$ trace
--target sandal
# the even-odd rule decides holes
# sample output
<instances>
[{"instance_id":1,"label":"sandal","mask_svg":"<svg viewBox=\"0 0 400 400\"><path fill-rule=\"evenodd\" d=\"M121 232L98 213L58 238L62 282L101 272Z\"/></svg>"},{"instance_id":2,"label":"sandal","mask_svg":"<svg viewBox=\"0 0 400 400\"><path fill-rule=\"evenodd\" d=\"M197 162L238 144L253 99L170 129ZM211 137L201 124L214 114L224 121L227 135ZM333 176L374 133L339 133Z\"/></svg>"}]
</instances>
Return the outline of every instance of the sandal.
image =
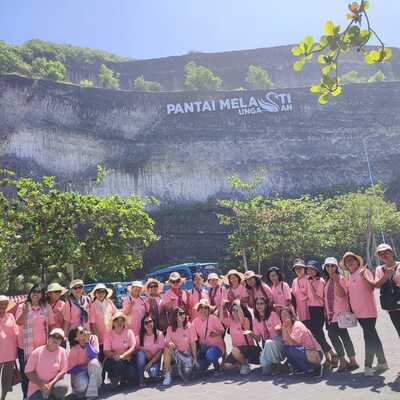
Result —
<instances>
[{"instance_id":1,"label":"sandal","mask_svg":"<svg viewBox=\"0 0 400 400\"><path fill-rule=\"evenodd\" d=\"M343 365L339 365L339 367L336 372L342 373L348 371L349 363L347 362Z\"/></svg>"},{"instance_id":2,"label":"sandal","mask_svg":"<svg viewBox=\"0 0 400 400\"><path fill-rule=\"evenodd\" d=\"M335 354L336 355L332 355L331 360L331 368L333 369L338 367L339 365L339 357Z\"/></svg>"}]
</instances>

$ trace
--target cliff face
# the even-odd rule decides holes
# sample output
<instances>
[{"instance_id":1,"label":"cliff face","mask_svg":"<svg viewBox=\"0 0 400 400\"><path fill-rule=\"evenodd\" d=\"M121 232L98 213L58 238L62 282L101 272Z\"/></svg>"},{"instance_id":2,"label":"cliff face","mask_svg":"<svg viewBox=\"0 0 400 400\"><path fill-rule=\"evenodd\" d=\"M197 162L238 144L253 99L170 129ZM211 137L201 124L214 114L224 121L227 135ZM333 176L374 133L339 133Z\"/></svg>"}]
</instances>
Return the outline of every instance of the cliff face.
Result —
<instances>
[{"instance_id":1,"label":"cliff face","mask_svg":"<svg viewBox=\"0 0 400 400\"><path fill-rule=\"evenodd\" d=\"M265 193L295 194L325 190L337 186L351 187L368 184L368 174L363 145L363 140L368 149L375 178L387 183L398 180L400 166L400 83L383 83L371 85L350 85L345 88L345 93L324 106L318 105L317 100L306 88L274 91L247 91L203 93L185 92L151 94L147 93L112 91L39 81L13 76L0 77L0 160L3 165L10 166L20 172L35 175L52 174L67 186L86 192L153 195L165 201L180 202L204 201L209 197L229 194L230 190L227 178L237 172L246 179L255 170L266 169L266 179L261 189ZM111 169L101 186L92 185L92 180L99 162Z\"/></svg>"},{"instance_id":2,"label":"cliff face","mask_svg":"<svg viewBox=\"0 0 400 400\"><path fill-rule=\"evenodd\" d=\"M190 60L208 67L223 80L223 89L236 89L245 85L245 78L249 65L259 65L266 69L270 75L276 87L302 87L319 82L321 65L315 60L309 63L307 67L299 73L294 71L292 65L296 58L291 53L292 46L280 46L276 47L216 53L198 53L154 59L119 62L107 62L108 66L120 74L121 89L132 89L134 79L143 74L145 79L158 81L162 84L163 90L184 90L184 67ZM341 58L340 65L341 74L354 70L358 71L360 76L367 77L379 70L383 71L388 81L400 80L400 49L393 48L393 57L390 62L380 65L369 66L365 64L362 55L356 52L347 54ZM83 79L89 79L98 84L97 79L100 65L93 64L89 65L68 65L68 79L72 82L78 83Z\"/></svg>"}]
</instances>

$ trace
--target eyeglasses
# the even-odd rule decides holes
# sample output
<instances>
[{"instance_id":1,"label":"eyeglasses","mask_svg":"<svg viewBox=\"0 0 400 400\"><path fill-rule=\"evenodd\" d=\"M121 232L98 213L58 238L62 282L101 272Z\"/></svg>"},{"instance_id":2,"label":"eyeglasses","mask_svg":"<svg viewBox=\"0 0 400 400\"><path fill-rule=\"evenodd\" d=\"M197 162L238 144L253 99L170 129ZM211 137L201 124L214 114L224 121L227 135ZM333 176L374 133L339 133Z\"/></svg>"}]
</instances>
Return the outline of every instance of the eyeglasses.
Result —
<instances>
[{"instance_id":1,"label":"eyeglasses","mask_svg":"<svg viewBox=\"0 0 400 400\"><path fill-rule=\"evenodd\" d=\"M181 311L182 312L178 312L178 316L184 316L185 314L185 312Z\"/></svg>"},{"instance_id":2,"label":"eyeglasses","mask_svg":"<svg viewBox=\"0 0 400 400\"><path fill-rule=\"evenodd\" d=\"M82 290L83 288L83 286L75 286L71 289L76 290Z\"/></svg>"},{"instance_id":3,"label":"eyeglasses","mask_svg":"<svg viewBox=\"0 0 400 400\"><path fill-rule=\"evenodd\" d=\"M149 289L158 288L158 285L154 284L148 286Z\"/></svg>"},{"instance_id":4,"label":"eyeglasses","mask_svg":"<svg viewBox=\"0 0 400 400\"><path fill-rule=\"evenodd\" d=\"M144 321L144 324L147 325L153 323L153 320L148 320Z\"/></svg>"}]
</instances>

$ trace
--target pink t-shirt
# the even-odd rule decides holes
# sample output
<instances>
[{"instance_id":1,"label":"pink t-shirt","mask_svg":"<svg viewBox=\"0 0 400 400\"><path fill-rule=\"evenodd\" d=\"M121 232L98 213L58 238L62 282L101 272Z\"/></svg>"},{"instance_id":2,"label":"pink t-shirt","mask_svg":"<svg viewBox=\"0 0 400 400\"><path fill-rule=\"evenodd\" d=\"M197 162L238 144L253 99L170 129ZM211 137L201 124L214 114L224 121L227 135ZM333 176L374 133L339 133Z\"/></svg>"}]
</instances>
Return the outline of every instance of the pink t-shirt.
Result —
<instances>
[{"instance_id":1,"label":"pink t-shirt","mask_svg":"<svg viewBox=\"0 0 400 400\"><path fill-rule=\"evenodd\" d=\"M184 329L178 327L174 333L171 326L168 327L165 340L166 344L174 343L179 351L184 352L191 352L191 345L197 340L197 336L195 330L189 325Z\"/></svg>"},{"instance_id":2,"label":"pink t-shirt","mask_svg":"<svg viewBox=\"0 0 400 400\"><path fill-rule=\"evenodd\" d=\"M200 300L200 299L204 299L203 298L208 300L208 294L206 290L202 289L201 288L201 293L200 293L195 289L194 288L188 292L189 296L189 312L190 320L193 321L199 314L195 307Z\"/></svg>"},{"instance_id":3,"label":"pink t-shirt","mask_svg":"<svg viewBox=\"0 0 400 400\"><path fill-rule=\"evenodd\" d=\"M70 323L70 329L76 328L77 327L81 325L80 318L80 308L74 304L68 299L65 304L63 310L63 312L64 320ZM89 324L90 318L90 302L89 300L86 296L84 305L88 314L88 318L87 322L83 324L85 329L90 329L90 322Z\"/></svg>"},{"instance_id":4,"label":"pink t-shirt","mask_svg":"<svg viewBox=\"0 0 400 400\"><path fill-rule=\"evenodd\" d=\"M396 264L396 269L393 275L393 279L394 283L398 286L400 286L400 264L398 261ZM380 265L382 266L378 266L375 271L375 279L378 280L382 279L384 275L384 265Z\"/></svg>"},{"instance_id":5,"label":"pink t-shirt","mask_svg":"<svg viewBox=\"0 0 400 400\"><path fill-rule=\"evenodd\" d=\"M5 315L0 318L0 364L2 363L16 360L17 356L17 343L18 327L16 323L13 315L9 313L5 313Z\"/></svg>"},{"instance_id":6,"label":"pink t-shirt","mask_svg":"<svg viewBox=\"0 0 400 400\"><path fill-rule=\"evenodd\" d=\"M60 347L55 351L50 352L46 345L36 348L31 354L25 367L25 373L30 373L35 372L39 379L48 384L54 377L60 373L67 373L67 353L64 348ZM28 398L37 391L39 390L39 386L29 380L28 393Z\"/></svg>"},{"instance_id":7,"label":"pink t-shirt","mask_svg":"<svg viewBox=\"0 0 400 400\"><path fill-rule=\"evenodd\" d=\"M78 365L84 368L86 368L90 360L89 359L85 348L80 346L79 344L75 344L70 350L68 354L68 371ZM98 352L99 350L99 345L97 337L95 335L91 335L89 340L91 344Z\"/></svg>"},{"instance_id":8,"label":"pink t-shirt","mask_svg":"<svg viewBox=\"0 0 400 400\"><path fill-rule=\"evenodd\" d=\"M276 286L272 285L271 290L275 306L287 306L288 302L292 301L291 300L291 290L289 286L286 282L281 282Z\"/></svg>"},{"instance_id":9,"label":"pink t-shirt","mask_svg":"<svg viewBox=\"0 0 400 400\"><path fill-rule=\"evenodd\" d=\"M215 288L211 288L211 286L208 290L208 297L211 305L216 307L219 308L221 304L224 299L227 299L227 290L224 286L220 285L219 285Z\"/></svg>"},{"instance_id":10,"label":"pink t-shirt","mask_svg":"<svg viewBox=\"0 0 400 400\"><path fill-rule=\"evenodd\" d=\"M225 352L225 345L222 336L225 330L221 322L217 316L213 315L208 315L208 329L207 326L207 320L202 320L199 316L192 322L192 326L201 344L209 346L216 346L220 348L222 352ZM210 337L210 332L218 333L218 336L214 337Z\"/></svg>"},{"instance_id":11,"label":"pink t-shirt","mask_svg":"<svg viewBox=\"0 0 400 400\"><path fill-rule=\"evenodd\" d=\"M104 341L104 350L115 352L116 354L121 355L125 353L129 349L136 345L136 339L131 329L125 328L121 334L117 334L117 332L113 329L107 332Z\"/></svg>"},{"instance_id":12,"label":"pink t-shirt","mask_svg":"<svg viewBox=\"0 0 400 400\"><path fill-rule=\"evenodd\" d=\"M64 301L60 300L59 300L54 304L49 304L53 311L55 323L53 328L59 328L63 329L64 325L64 321L63 310L65 303Z\"/></svg>"},{"instance_id":13,"label":"pink t-shirt","mask_svg":"<svg viewBox=\"0 0 400 400\"><path fill-rule=\"evenodd\" d=\"M349 297L351 308L353 312L357 318L377 318L377 308L374 295L374 288L369 285L364 279L361 275L358 269L347 278L347 285ZM366 274L370 280L374 279L370 270L366 270Z\"/></svg>"},{"instance_id":14,"label":"pink t-shirt","mask_svg":"<svg viewBox=\"0 0 400 400\"><path fill-rule=\"evenodd\" d=\"M269 286L268 287L265 283L261 283L262 288L260 287L253 287L249 289L247 289L251 300L253 303L254 307L254 303L257 298L267 298L271 304L273 301L273 297L272 292Z\"/></svg>"},{"instance_id":15,"label":"pink t-shirt","mask_svg":"<svg viewBox=\"0 0 400 400\"><path fill-rule=\"evenodd\" d=\"M160 313L162 300L161 296L153 297L148 297L148 295L145 299L146 311L147 313L151 313L154 306L156 306L158 310L158 313Z\"/></svg>"},{"instance_id":16,"label":"pink t-shirt","mask_svg":"<svg viewBox=\"0 0 400 400\"><path fill-rule=\"evenodd\" d=\"M162 301L162 305L164 306L168 305L168 304L171 299L173 300L172 307L173 308L180 306L186 308L189 304L189 297L186 291L185 290L181 290L177 293L171 288L167 290L167 291L163 296Z\"/></svg>"},{"instance_id":17,"label":"pink t-shirt","mask_svg":"<svg viewBox=\"0 0 400 400\"><path fill-rule=\"evenodd\" d=\"M141 321L146 312L146 304L144 300L140 296L135 298L127 294L123 301L123 305L122 309L124 314L130 318L130 322L129 327L134 332L135 336L139 334L141 325ZM130 304L132 304L132 307L130 311Z\"/></svg>"},{"instance_id":18,"label":"pink t-shirt","mask_svg":"<svg viewBox=\"0 0 400 400\"><path fill-rule=\"evenodd\" d=\"M253 324L253 331L256 336L261 336L264 340L268 339L272 339L281 335L274 329L278 326L281 326L281 322L279 317L277 313L273 311L267 320L258 321L255 317L252 322Z\"/></svg>"},{"instance_id":19,"label":"pink t-shirt","mask_svg":"<svg viewBox=\"0 0 400 400\"><path fill-rule=\"evenodd\" d=\"M250 329L250 322L246 317L244 323L242 325L231 317L228 318L227 328L229 328L229 332L232 340L232 345L233 347L249 345L254 345L254 342L252 338L243 334L243 331Z\"/></svg>"},{"instance_id":20,"label":"pink t-shirt","mask_svg":"<svg viewBox=\"0 0 400 400\"><path fill-rule=\"evenodd\" d=\"M308 320L310 319L308 307L308 302L307 298L308 294L308 286L307 277L305 276L301 278L295 278L292 283L292 292L296 299L296 309L297 315L300 321Z\"/></svg>"},{"instance_id":21,"label":"pink t-shirt","mask_svg":"<svg viewBox=\"0 0 400 400\"><path fill-rule=\"evenodd\" d=\"M240 285L236 288L229 287L227 290L227 298L230 302L236 299L240 299L242 301L240 302L247 301L248 301L249 293L247 289L241 284L238 284Z\"/></svg>"},{"instance_id":22,"label":"pink t-shirt","mask_svg":"<svg viewBox=\"0 0 400 400\"><path fill-rule=\"evenodd\" d=\"M332 316L330 321L329 321L330 315L328 299L328 290L331 285L335 285L331 278L327 282L324 289L325 307L325 314L327 315L329 323L330 322L337 322L338 316L341 312L346 312L350 311L349 302L348 298L345 278L342 276L339 277L339 282L342 288L345 290L346 294L344 297L341 297L336 294L335 287L334 291L333 316Z\"/></svg>"},{"instance_id":23,"label":"pink t-shirt","mask_svg":"<svg viewBox=\"0 0 400 400\"><path fill-rule=\"evenodd\" d=\"M106 334L112 327L112 316L117 310L113 302L109 299L104 299L103 304L98 301L95 301L90 304L90 323L96 324L96 328L99 341L100 345L104 342L104 338ZM102 306L104 307L104 312L102 307Z\"/></svg>"},{"instance_id":24,"label":"pink t-shirt","mask_svg":"<svg viewBox=\"0 0 400 400\"><path fill-rule=\"evenodd\" d=\"M47 344L47 339L49 327L54 325L55 321L53 312L50 306L43 307L37 306L39 307L32 307L30 311L32 320L32 327L33 347L34 349L40 346ZM18 331L18 347L23 348L23 339L24 325L20 325ZM19 304L16 315L16 321L20 317L23 311L24 304ZM25 317L28 318L28 315Z\"/></svg>"},{"instance_id":25,"label":"pink t-shirt","mask_svg":"<svg viewBox=\"0 0 400 400\"><path fill-rule=\"evenodd\" d=\"M324 290L325 282L323 278L316 278L318 279L312 281L308 279L307 281L308 285L308 306L311 307L323 307L324 305ZM311 285L313 285L315 292L313 291Z\"/></svg>"},{"instance_id":26,"label":"pink t-shirt","mask_svg":"<svg viewBox=\"0 0 400 400\"><path fill-rule=\"evenodd\" d=\"M164 349L165 345L165 339L163 334L159 331L157 331L158 335L156 341L154 341L154 337L153 335L149 336L145 335L144 338L143 346L141 346L140 342L140 338L138 334L136 337L136 341L137 351L146 351L150 353L152 357L160 350Z\"/></svg>"},{"instance_id":27,"label":"pink t-shirt","mask_svg":"<svg viewBox=\"0 0 400 400\"><path fill-rule=\"evenodd\" d=\"M306 348L321 351L321 347L312 334L308 328L300 321L295 321L292 327L291 337L292 339Z\"/></svg>"}]
</instances>

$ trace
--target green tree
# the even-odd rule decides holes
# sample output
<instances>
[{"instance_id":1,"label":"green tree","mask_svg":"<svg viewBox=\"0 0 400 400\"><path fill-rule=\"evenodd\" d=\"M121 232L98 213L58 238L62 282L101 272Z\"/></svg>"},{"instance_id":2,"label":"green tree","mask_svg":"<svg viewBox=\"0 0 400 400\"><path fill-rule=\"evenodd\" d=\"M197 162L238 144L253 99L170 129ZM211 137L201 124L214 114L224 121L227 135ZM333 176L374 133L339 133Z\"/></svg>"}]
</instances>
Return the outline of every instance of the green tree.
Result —
<instances>
[{"instance_id":1,"label":"green tree","mask_svg":"<svg viewBox=\"0 0 400 400\"><path fill-rule=\"evenodd\" d=\"M136 90L145 91L160 91L162 87L160 83L156 81L151 81L145 80L143 75L138 76L134 81L134 87Z\"/></svg>"},{"instance_id":2,"label":"green tree","mask_svg":"<svg viewBox=\"0 0 400 400\"><path fill-rule=\"evenodd\" d=\"M101 84L104 88L113 89L118 89L119 87L119 74L114 72L114 71L106 66L106 65L102 64L99 71L98 78Z\"/></svg>"},{"instance_id":3,"label":"green tree","mask_svg":"<svg viewBox=\"0 0 400 400\"><path fill-rule=\"evenodd\" d=\"M75 192L65 192L58 189L53 177L44 177L39 181L26 178L18 178L4 170L0 185L15 196L8 196L1 192L0 196L0 271L2 290L13 288L14 278L20 276L19 281L32 282L40 281L48 282L54 279L64 282L69 280L68 266L75 265L75 275L87 280L101 279L108 280L125 278L127 273L142 266L144 249L157 238L153 231L154 222L144 210L145 202L137 196L105 196L85 195Z\"/></svg>"},{"instance_id":4,"label":"green tree","mask_svg":"<svg viewBox=\"0 0 400 400\"><path fill-rule=\"evenodd\" d=\"M267 71L263 68L259 66L254 65L250 65L248 69L247 74L245 80L249 89L269 89L273 87L273 83Z\"/></svg>"},{"instance_id":5,"label":"green tree","mask_svg":"<svg viewBox=\"0 0 400 400\"><path fill-rule=\"evenodd\" d=\"M83 86L88 87L93 86L93 81L85 79L80 81L80 85Z\"/></svg>"},{"instance_id":6,"label":"green tree","mask_svg":"<svg viewBox=\"0 0 400 400\"><path fill-rule=\"evenodd\" d=\"M342 84L351 83L373 83L380 82L385 80L385 76L383 72L379 69L376 73L369 77L363 77L359 76L357 71L353 70L352 70L345 74L344 74L340 77L340 81Z\"/></svg>"},{"instance_id":7,"label":"green tree","mask_svg":"<svg viewBox=\"0 0 400 400\"><path fill-rule=\"evenodd\" d=\"M222 80L206 67L201 65L198 65L192 61L185 65L185 87L190 90L216 90L220 89L222 84Z\"/></svg>"},{"instance_id":8,"label":"green tree","mask_svg":"<svg viewBox=\"0 0 400 400\"><path fill-rule=\"evenodd\" d=\"M17 47L7 45L5 41L0 41L0 74L11 73L16 73L24 75L30 75L30 69L29 65L24 62L19 52Z\"/></svg>"},{"instance_id":9,"label":"green tree","mask_svg":"<svg viewBox=\"0 0 400 400\"><path fill-rule=\"evenodd\" d=\"M66 70L64 65L59 61L50 61L44 58L37 58L32 62L32 66L31 73L34 78L54 80L55 81L64 81L66 78Z\"/></svg>"}]
</instances>

